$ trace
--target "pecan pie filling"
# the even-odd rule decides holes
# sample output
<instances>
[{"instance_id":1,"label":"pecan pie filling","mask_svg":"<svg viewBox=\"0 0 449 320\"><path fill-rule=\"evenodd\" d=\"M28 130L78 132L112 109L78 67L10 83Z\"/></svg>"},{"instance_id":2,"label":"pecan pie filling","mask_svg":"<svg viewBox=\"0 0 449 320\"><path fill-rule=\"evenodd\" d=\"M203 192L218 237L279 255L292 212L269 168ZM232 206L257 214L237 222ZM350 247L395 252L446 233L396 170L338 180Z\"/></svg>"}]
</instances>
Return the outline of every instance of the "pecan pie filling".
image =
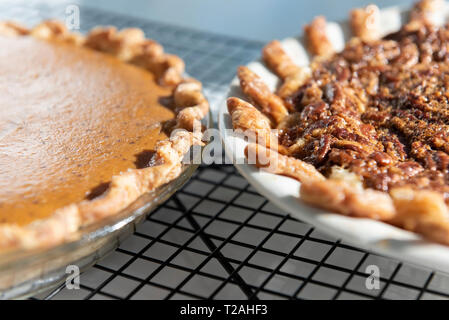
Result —
<instances>
[{"instance_id":1,"label":"pecan pie filling","mask_svg":"<svg viewBox=\"0 0 449 320\"><path fill-rule=\"evenodd\" d=\"M325 17L318 16L304 28L304 41L297 43L314 58L308 67L298 65L294 58L300 58L290 39L282 43L276 40L270 42L262 49L262 59L266 68L279 78L279 85L274 92L251 67L240 66L237 73L243 97L228 97L227 105L233 129L248 131L248 143L243 150L248 161L271 174L282 175L299 181L299 201L332 212L352 217L374 219L417 233L430 240L449 245L449 90L449 26L438 27L446 8L444 0L421 0L414 5L408 15L409 19L400 30L382 37L382 13L376 5L351 10L349 24L353 36L340 53L333 45Z\"/></svg>"},{"instance_id":2,"label":"pecan pie filling","mask_svg":"<svg viewBox=\"0 0 449 320\"><path fill-rule=\"evenodd\" d=\"M449 202L449 27L436 28L430 25L424 25L416 30L402 29L379 40L366 42L358 38L351 40L343 51L328 58L314 60L311 66L311 76L300 89L286 100L295 109L288 119L289 125L280 130L279 143L289 150L290 155L312 164L326 176L331 175L332 167L337 166L345 168L361 177L365 187L385 191L398 187L410 186L414 189L432 190L443 194L445 202Z\"/></svg>"}]
</instances>

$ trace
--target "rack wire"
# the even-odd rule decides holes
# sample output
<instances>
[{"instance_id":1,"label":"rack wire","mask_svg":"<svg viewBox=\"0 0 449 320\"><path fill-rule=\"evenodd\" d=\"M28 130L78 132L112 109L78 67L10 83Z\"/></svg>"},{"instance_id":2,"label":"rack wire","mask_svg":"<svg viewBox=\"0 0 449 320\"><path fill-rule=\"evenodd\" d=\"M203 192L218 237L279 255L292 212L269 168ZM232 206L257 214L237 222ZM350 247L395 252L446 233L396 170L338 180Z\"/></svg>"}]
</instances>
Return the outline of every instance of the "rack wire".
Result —
<instances>
[{"instance_id":1,"label":"rack wire","mask_svg":"<svg viewBox=\"0 0 449 320\"><path fill-rule=\"evenodd\" d=\"M39 295L35 299L293 299L449 299L449 276L369 253L344 242L327 236L312 227L293 218L278 209L261 196L229 165L200 166L192 179L168 201L149 214L145 222L111 254L81 275L81 287L77 290L70 290L64 287ZM83 32L97 25L114 25L118 27L139 27L165 47L166 51L179 55L186 61L187 72L202 81L211 104L215 107L223 98L237 67L258 57L263 44L159 23L84 7L81 7L81 27ZM18 18L31 24L48 17L64 17L64 8L46 4L15 1L13 5L0 4L0 18ZM369 290L365 284L369 276L366 268L375 264L380 270L380 288Z\"/></svg>"}]
</instances>

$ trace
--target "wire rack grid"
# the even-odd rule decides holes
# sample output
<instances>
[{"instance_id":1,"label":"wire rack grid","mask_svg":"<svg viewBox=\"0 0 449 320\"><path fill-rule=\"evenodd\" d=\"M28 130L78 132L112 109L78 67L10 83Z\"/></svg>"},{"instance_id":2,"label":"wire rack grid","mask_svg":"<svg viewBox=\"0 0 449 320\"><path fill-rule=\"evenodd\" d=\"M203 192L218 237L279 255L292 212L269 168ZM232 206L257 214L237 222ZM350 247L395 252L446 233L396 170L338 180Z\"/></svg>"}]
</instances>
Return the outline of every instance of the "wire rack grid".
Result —
<instances>
[{"instance_id":1,"label":"wire rack grid","mask_svg":"<svg viewBox=\"0 0 449 320\"><path fill-rule=\"evenodd\" d=\"M65 287L41 294L33 299L287 299L449 299L449 276L364 251L344 242L327 236L312 227L293 218L278 209L261 196L229 165L200 166L191 180L168 201L149 214L145 222L111 254L81 275L81 287L77 290L70 290ZM222 100L237 67L258 57L263 44L197 31L82 7L81 12L81 27L83 32L97 25L114 25L118 27L140 27L150 37L160 42L168 52L179 55L186 61L187 72L203 82L209 100L214 107ZM49 17L64 17L64 8L46 3L14 2L0 3L0 18L14 18L32 24ZM380 270L380 288L370 290L365 284L369 275L366 267L376 265Z\"/></svg>"}]
</instances>

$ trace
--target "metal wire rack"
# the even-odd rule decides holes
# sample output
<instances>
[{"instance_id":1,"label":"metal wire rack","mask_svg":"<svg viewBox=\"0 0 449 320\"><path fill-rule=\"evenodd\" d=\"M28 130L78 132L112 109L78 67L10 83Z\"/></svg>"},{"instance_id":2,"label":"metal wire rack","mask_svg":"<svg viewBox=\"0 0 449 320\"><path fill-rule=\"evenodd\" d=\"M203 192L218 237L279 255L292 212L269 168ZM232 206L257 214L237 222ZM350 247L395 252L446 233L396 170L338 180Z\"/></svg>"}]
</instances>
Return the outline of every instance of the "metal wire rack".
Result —
<instances>
[{"instance_id":1,"label":"metal wire rack","mask_svg":"<svg viewBox=\"0 0 449 320\"><path fill-rule=\"evenodd\" d=\"M69 290L64 287L39 295L35 299L284 299L449 299L449 276L373 254L327 236L282 212L257 193L230 165L213 165L201 167L183 189L149 215L144 223L138 226L134 233L120 245L118 249L81 276L81 289ZM81 27L83 32L97 25L133 26L141 28L151 37L163 44L167 51L179 55L186 61L188 73L203 81L207 95L213 106L221 101L238 65L245 64L259 56L262 44L148 21L87 8L81 8ZM47 17L64 17L64 8L45 3L16 2L12 5L6 3L0 4L0 18L18 18L31 24ZM367 278L366 267L375 264L380 270L380 289L368 290L365 284Z\"/></svg>"}]
</instances>

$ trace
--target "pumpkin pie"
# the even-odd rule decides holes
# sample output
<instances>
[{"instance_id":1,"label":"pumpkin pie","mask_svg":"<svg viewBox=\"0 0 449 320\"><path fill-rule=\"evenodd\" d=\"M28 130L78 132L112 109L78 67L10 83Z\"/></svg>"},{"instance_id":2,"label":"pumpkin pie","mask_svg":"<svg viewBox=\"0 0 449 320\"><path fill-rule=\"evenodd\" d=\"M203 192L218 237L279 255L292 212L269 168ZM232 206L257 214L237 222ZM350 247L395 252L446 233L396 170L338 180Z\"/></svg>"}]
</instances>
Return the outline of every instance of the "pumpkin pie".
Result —
<instances>
[{"instance_id":1,"label":"pumpkin pie","mask_svg":"<svg viewBox=\"0 0 449 320\"><path fill-rule=\"evenodd\" d=\"M246 67L239 67L238 74L241 88L248 101L233 97L227 101L234 128L252 132L255 138L246 148L245 153L258 166L273 173L287 176L301 181L300 198L306 203L349 216L380 220L420 234L427 239L449 245L449 25L437 26L433 17L440 11L444 1L424 0L414 5L408 22L398 31L384 36L380 35L380 11L375 5L351 11L350 20L353 35L341 52L336 52L326 32L328 26L324 17L315 18L305 29L306 46L313 59L309 67L301 67L295 64L277 40L266 45L262 53L265 64L281 80L277 92L272 92L257 74Z\"/></svg>"},{"instance_id":2,"label":"pumpkin pie","mask_svg":"<svg viewBox=\"0 0 449 320\"><path fill-rule=\"evenodd\" d=\"M0 250L23 249L51 246L70 239L82 228L119 212L145 193L152 191L176 178L182 171L182 159L192 145L201 145L202 131L199 122L208 112L208 103L202 93L201 83L194 79L184 77L184 63L179 57L165 53L161 45L146 38L140 29L126 29L119 31L112 27L97 27L84 36L68 31L63 24L55 21L46 21L30 29L11 22L0 22L0 181Z\"/></svg>"}]
</instances>

